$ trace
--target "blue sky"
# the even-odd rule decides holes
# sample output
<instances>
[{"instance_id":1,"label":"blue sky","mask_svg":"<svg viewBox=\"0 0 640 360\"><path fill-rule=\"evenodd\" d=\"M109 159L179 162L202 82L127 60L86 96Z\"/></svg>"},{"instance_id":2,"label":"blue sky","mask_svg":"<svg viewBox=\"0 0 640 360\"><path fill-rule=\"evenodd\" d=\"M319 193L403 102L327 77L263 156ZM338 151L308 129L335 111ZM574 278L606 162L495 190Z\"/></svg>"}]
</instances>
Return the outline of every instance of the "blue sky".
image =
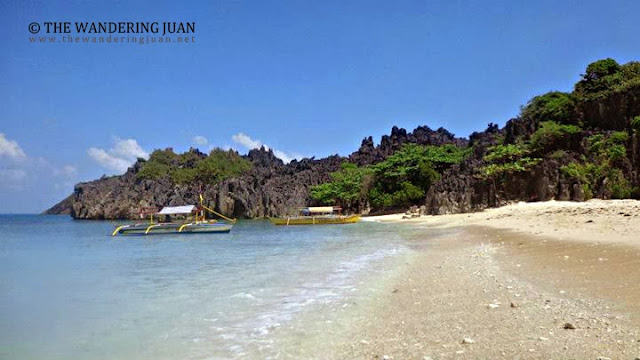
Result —
<instances>
[{"instance_id":1,"label":"blue sky","mask_svg":"<svg viewBox=\"0 0 640 360\"><path fill-rule=\"evenodd\" d=\"M442 126L463 137L493 122L502 125L532 96L551 90L569 91L589 62L610 56L622 63L639 59L640 2L634 1L399 1L227 1L157 2L118 1L107 5L76 0L65 4L29 1L1 2L0 10L3 35L0 44L0 212L40 212L72 192L74 183L121 172L136 156L144 156L156 148L172 147L181 152L195 145L205 150L212 146L233 147L244 153L255 144L267 144L283 157L346 155L357 149L363 137L372 135L376 141L395 124L411 130L419 125ZM47 21L196 21L195 44L30 44L28 24Z\"/></svg>"}]
</instances>

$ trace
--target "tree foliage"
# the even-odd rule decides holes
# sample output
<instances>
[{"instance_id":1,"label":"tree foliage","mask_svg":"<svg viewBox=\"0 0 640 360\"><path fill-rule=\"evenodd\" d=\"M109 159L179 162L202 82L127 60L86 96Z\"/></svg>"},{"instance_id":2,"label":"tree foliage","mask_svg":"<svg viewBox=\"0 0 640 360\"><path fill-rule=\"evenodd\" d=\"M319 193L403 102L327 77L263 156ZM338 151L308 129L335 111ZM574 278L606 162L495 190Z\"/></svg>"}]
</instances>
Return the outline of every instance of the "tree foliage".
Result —
<instances>
[{"instance_id":1,"label":"tree foliage","mask_svg":"<svg viewBox=\"0 0 640 360\"><path fill-rule=\"evenodd\" d=\"M551 121L546 121L541 123L539 128L532 135L530 140L531 150L541 153L546 153L550 151L565 147L567 142L573 134L574 135L578 134L583 130L576 125L566 125Z\"/></svg>"},{"instance_id":2,"label":"tree foliage","mask_svg":"<svg viewBox=\"0 0 640 360\"><path fill-rule=\"evenodd\" d=\"M631 183L625 178L620 166L626 155L626 149L625 144L628 139L628 134L625 132L611 132L591 135L584 140L587 153L582 162L573 162L561 167L560 170L566 177L576 180L582 185L583 191L587 198L591 198L600 186L604 186L613 198L627 198L631 196L632 190Z\"/></svg>"},{"instance_id":3,"label":"tree foliage","mask_svg":"<svg viewBox=\"0 0 640 360\"><path fill-rule=\"evenodd\" d=\"M418 203L423 200L429 187L439 178L441 173L454 164L460 163L469 151L450 144L439 146L422 146L414 144L405 144L402 148L380 163L367 167L357 167L353 164L343 164L340 171L332 173L330 182L316 186L311 189L311 197L320 203L328 205L339 205L349 208L355 208L359 205L368 202L377 210L395 208Z\"/></svg>"},{"instance_id":4,"label":"tree foliage","mask_svg":"<svg viewBox=\"0 0 640 360\"><path fill-rule=\"evenodd\" d=\"M596 61L588 65L585 74L582 75L582 79L575 85L575 93L580 99L589 100L604 97L613 92L625 91L634 86L640 86L640 63L636 62L632 62L622 65L618 64L615 60L609 58Z\"/></svg>"},{"instance_id":5,"label":"tree foliage","mask_svg":"<svg viewBox=\"0 0 640 360\"><path fill-rule=\"evenodd\" d=\"M332 181L330 182L315 186L311 188L311 195L313 199L324 205L339 205L348 208L357 208L358 202L366 200L372 173L371 168L358 168L355 164L347 163L342 163L341 170L330 174Z\"/></svg>"},{"instance_id":6,"label":"tree foliage","mask_svg":"<svg viewBox=\"0 0 640 360\"><path fill-rule=\"evenodd\" d=\"M518 172L522 172L530 170L541 161L541 158L535 158L527 156L531 152L525 144L510 144L504 145L500 144L489 148L487 153L483 158L485 165L477 169L480 177L486 179L494 178L506 174L512 174Z\"/></svg>"},{"instance_id":7,"label":"tree foliage","mask_svg":"<svg viewBox=\"0 0 640 360\"><path fill-rule=\"evenodd\" d=\"M439 146L422 146L414 144L406 144L384 161L373 166L375 183L370 195L371 204L377 208L384 208L399 207L413 204L424 198L426 192L433 183L440 178L440 174L452 165L461 162L467 153L465 150L450 144Z\"/></svg>"},{"instance_id":8,"label":"tree foliage","mask_svg":"<svg viewBox=\"0 0 640 360\"><path fill-rule=\"evenodd\" d=\"M150 156L149 160L143 163L141 168L137 175L138 179L158 179L168 175L172 182L176 184L185 184L193 182L198 182L204 184L211 184L216 183L225 179L238 176L247 171L251 168L251 163L232 150L226 151L216 148L207 156L195 151L189 151L182 154L176 154L170 149L154 151Z\"/></svg>"},{"instance_id":9,"label":"tree foliage","mask_svg":"<svg viewBox=\"0 0 640 360\"><path fill-rule=\"evenodd\" d=\"M156 150L151 153L149 159L143 163L141 170L137 174L138 179L157 179L169 174L172 169L174 161L177 156L172 149L167 149L165 150Z\"/></svg>"},{"instance_id":10,"label":"tree foliage","mask_svg":"<svg viewBox=\"0 0 640 360\"><path fill-rule=\"evenodd\" d=\"M571 123L575 119L576 107L575 101L572 94L557 91L553 91L536 97L529 101L526 106L521 109L521 117L532 120L537 123L545 121L553 121L564 124Z\"/></svg>"}]
</instances>

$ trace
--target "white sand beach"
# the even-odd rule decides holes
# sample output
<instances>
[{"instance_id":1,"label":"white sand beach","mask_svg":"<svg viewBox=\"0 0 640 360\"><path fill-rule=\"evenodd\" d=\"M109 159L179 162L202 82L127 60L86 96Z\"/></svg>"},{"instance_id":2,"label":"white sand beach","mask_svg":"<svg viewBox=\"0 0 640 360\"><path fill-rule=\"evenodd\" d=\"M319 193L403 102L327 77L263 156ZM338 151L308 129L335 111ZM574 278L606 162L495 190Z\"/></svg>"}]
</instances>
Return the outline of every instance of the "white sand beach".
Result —
<instances>
[{"instance_id":1,"label":"white sand beach","mask_svg":"<svg viewBox=\"0 0 640 360\"><path fill-rule=\"evenodd\" d=\"M424 251L418 251L398 268L375 297L363 304L342 325L344 330L325 338L322 344L307 348L302 347L294 356L315 358L384 359L633 359L640 358L640 201L611 201L594 200L582 203L555 202L537 203L520 203L476 213L424 217L402 220L402 214L365 218L364 221L401 222L425 228L451 228L451 234L434 239L416 239L416 244L424 243Z\"/></svg>"}]
</instances>

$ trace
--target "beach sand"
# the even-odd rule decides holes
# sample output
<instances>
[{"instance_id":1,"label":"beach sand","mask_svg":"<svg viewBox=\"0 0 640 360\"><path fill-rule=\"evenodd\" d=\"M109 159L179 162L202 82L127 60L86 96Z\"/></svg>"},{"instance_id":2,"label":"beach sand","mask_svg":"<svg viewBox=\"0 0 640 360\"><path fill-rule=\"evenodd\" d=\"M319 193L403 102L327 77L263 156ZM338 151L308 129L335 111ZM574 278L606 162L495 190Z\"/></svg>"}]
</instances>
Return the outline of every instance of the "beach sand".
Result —
<instances>
[{"instance_id":1,"label":"beach sand","mask_svg":"<svg viewBox=\"0 0 640 360\"><path fill-rule=\"evenodd\" d=\"M451 229L436 238L415 238L416 250L392 271L368 300L355 306L349 315L331 323L315 343L303 343L289 356L303 358L371 359L640 359L640 201L597 201L582 203L556 202L517 204L478 213L425 217L403 220L401 214L365 219L369 221L400 221L417 227Z\"/></svg>"},{"instance_id":2,"label":"beach sand","mask_svg":"<svg viewBox=\"0 0 640 360\"><path fill-rule=\"evenodd\" d=\"M631 245L640 246L640 201L634 200L603 200L596 199L585 202L561 202L555 201L527 203L522 202L501 207L488 209L482 212L433 216L425 216L409 219L401 219L405 214L396 214L380 216L364 217L362 221L419 223L430 228L447 228L474 225L479 225L499 229L512 230L520 234L530 234L544 236L559 240L565 240L594 243L625 243Z\"/></svg>"}]
</instances>

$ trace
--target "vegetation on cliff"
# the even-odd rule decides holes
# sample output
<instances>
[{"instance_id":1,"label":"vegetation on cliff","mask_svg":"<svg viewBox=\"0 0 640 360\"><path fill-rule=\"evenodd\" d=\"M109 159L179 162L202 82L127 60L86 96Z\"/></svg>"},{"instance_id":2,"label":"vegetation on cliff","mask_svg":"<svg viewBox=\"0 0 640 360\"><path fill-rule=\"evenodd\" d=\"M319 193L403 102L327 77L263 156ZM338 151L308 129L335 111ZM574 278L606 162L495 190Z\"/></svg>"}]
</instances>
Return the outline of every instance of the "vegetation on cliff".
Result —
<instances>
[{"instance_id":1,"label":"vegetation on cliff","mask_svg":"<svg viewBox=\"0 0 640 360\"><path fill-rule=\"evenodd\" d=\"M373 170L369 167L360 167L351 163L346 162L341 165L340 170L330 174L331 181L311 188L311 197L323 205L340 205L350 209L358 208L361 203L366 202L373 178Z\"/></svg>"},{"instance_id":2,"label":"vegetation on cliff","mask_svg":"<svg viewBox=\"0 0 640 360\"><path fill-rule=\"evenodd\" d=\"M640 63L636 62L620 65L614 59L603 59L589 65L572 93L552 92L534 97L522 110L519 118L510 121L506 130L508 137L495 137L493 146L489 146L483 158L484 164L477 169L484 180L501 180L506 181L517 172L529 173L540 167L539 173L559 165L559 182L570 185L577 185L580 191L570 198L587 199L595 196L617 198L639 197L638 176L638 133L633 129L640 126L640 120L637 115L640 111ZM495 189L500 192L500 185Z\"/></svg>"},{"instance_id":3,"label":"vegetation on cliff","mask_svg":"<svg viewBox=\"0 0 640 360\"><path fill-rule=\"evenodd\" d=\"M236 152L232 150L227 151L217 148L211 151L208 156L193 149L187 152L180 154L174 153L172 149L156 150L152 153L147 161L140 159L142 166L136 177L142 180L156 180L168 175L174 184L187 184L195 182L202 184L214 184L226 179L239 176L248 171L251 167L251 163Z\"/></svg>"},{"instance_id":4,"label":"vegetation on cliff","mask_svg":"<svg viewBox=\"0 0 640 360\"><path fill-rule=\"evenodd\" d=\"M620 65L614 59L608 58L607 59L599 60L588 65L585 74L582 75L582 79L575 85L574 95L580 100L590 100L607 97L613 93L618 93L627 91L635 87L640 86L640 62L630 62L626 64Z\"/></svg>"},{"instance_id":5,"label":"vegetation on cliff","mask_svg":"<svg viewBox=\"0 0 640 360\"><path fill-rule=\"evenodd\" d=\"M311 188L311 197L319 203L325 205L332 205L337 204L352 210L362 209L369 203L375 209L380 210L398 208L410 205L424 199L426 192L434 182L438 180L443 172L454 164L459 164L467 153L463 148L450 144L438 146L422 146L410 143L404 145L392 155L382 162L365 167L358 167L354 164L344 163L341 170L331 174L332 181Z\"/></svg>"},{"instance_id":6,"label":"vegetation on cliff","mask_svg":"<svg viewBox=\"0 0 640 360\"><path fill-rule=\"evenodd\" d=\"M625 168L626 150L625 144L629 138L627 132L612 132L592 135L583 139L587 154L581 156L579 160L563 166L560 169L564 175L573 180L577 180L581 185L587 199L592 198L598 190L598 185L602 184L607 192L614 198L620 199L638 195L638 189L632 187L631 182L625 177L623 169Z\"/></svg>"}]
</instances>

